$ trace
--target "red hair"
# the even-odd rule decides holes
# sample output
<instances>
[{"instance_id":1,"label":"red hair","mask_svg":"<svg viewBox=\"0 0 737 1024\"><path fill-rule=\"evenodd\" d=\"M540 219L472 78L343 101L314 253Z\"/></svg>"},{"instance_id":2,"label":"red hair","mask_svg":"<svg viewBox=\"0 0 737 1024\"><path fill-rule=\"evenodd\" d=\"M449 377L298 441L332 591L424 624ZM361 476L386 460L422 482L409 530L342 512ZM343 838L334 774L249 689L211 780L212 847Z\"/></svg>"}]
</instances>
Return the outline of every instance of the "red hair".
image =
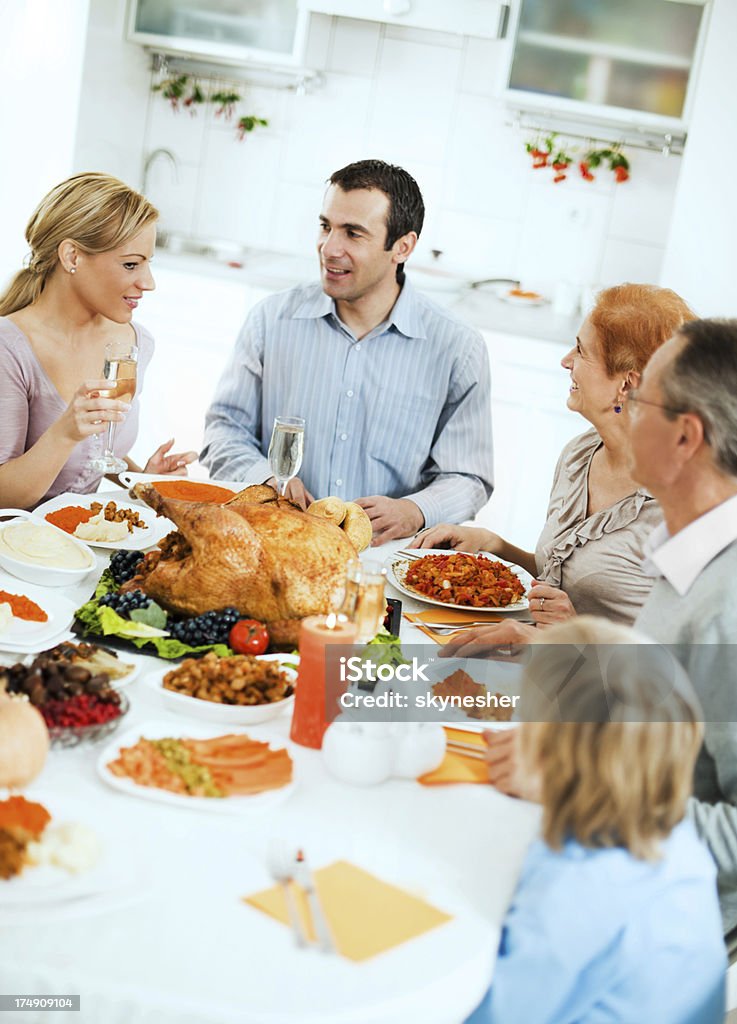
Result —
<instances>
[{"instance_id":1,"label":"red hair","mask_svg":"<svg viewBox=\"0 0 737 1024\"><path fill-rule=\"evenodd\" d=\"M675 334L684 322L697 319L696 315L681 297L672 290L652 285L626 283L600 291L588 319L597 335L606 372L611 377L631 371L642 371L654 351Z\"/></svg>"}]
</instances>

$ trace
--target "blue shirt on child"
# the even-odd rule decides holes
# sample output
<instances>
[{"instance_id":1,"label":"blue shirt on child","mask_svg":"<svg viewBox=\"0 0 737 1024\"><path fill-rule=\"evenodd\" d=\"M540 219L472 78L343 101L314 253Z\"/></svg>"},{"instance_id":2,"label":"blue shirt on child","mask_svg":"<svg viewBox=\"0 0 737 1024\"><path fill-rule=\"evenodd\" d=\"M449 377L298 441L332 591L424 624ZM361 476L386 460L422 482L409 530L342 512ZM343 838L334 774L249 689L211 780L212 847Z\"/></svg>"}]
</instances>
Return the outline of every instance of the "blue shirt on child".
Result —
<instances>
[{"instance_id":1,"label":"blue shirt on child","mask_svg":"<svg viewBox=\"0 0 737 1024\"><path fill-rule=\"evenodd\" d=\"M557 852L538 840L528 852L514 897L504 923L491 989L466 1024L722 1024L724 1017L726 959L715 882L715 867L705 847L699 841L690 822L683 821L661 845L661 860L641 861L622 848L590 849L570 840Z\"/></svg>"}]
</instances>

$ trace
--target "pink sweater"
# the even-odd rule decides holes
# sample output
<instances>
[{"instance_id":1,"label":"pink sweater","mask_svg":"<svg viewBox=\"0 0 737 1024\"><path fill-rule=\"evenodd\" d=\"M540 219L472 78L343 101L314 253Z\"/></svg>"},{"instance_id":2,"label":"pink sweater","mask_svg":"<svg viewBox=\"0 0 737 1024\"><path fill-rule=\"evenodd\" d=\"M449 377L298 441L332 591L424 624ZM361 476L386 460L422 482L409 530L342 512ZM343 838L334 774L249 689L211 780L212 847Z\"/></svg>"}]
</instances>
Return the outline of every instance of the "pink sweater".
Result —
<instances>
[{"instance_id":1,"label":"pink sweater","mask_svg":"<svg viewBox=\"0 0 737 1024\"><path fill-rule=\"evenodd\" d=\"M35 444L39 438L61 415L67 406L39 362L26 335L8 318L0 316L0 465L20 456ZM100 436L93 436L79 443L42 500L66 491L88 493L95 491L101 478L100 473L89 468L89 460L101 452ZM151 335L139 325L133 324L139 347L137 391L129 415L117 427L114 448L116 455L122 457L128 454L134 443L138 428L140 394L145 372L153 354L154 343Z\"/></svg>"}]
</instances>

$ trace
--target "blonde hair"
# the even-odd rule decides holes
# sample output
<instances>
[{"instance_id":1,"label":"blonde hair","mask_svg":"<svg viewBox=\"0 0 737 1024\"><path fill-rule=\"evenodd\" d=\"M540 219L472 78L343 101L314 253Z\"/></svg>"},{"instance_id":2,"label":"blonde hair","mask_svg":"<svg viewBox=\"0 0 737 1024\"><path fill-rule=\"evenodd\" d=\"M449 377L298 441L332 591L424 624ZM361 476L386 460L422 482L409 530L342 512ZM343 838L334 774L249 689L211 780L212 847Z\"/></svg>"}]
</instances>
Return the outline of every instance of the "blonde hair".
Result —
<instances>
[{"instance_id":1,"label":"blonde hair","mask_svg":"<svg viewBox=\"0 0 737 1024\"><path fill-rule=\"evenodd\" d=\"M4 316L23 308L36 301L59 262L58 246L65 239L72 239L81 251L90 254L107 252L123 244L148 224L158 218L158 211L146 198L114 177L101 173L90 172L74 175L53 188L43 199L29 220L25 234L30 250L29 265L16 273L7 289L0 297L0 316Z\"/></svg>"},{"instance_id":2,"label":"blonde hair","mask_svg":"<svg viewBox=\"0 0 737 1024\"><path fill-rule=\"evenodd\" d=\"M678 294L669 289L647 284L624 283L604 290L597 294L594 307L589 314L589 320L597 335L606 372L610 378L631 371L642 371L655 350L675 334L682 323L697 319L696 315Z\"/></svg>"},{"instance_id":3,"label":"blonde hair","mask_svg":"<svg viewBox=\"0 0 737 1024\"><path fill-rule=\"evenodd\" d=\"M685 814L686 801L691 792L693 771L703 734L699 702L684 671L666 649L651 643L629 628L585 615L546 630L534 647L524 675L520 708L520 751L523 768L540 776L543 809L543 838L552 849L560 849L568 838L588 847L624 847L640 859L657 859L659 840L666 837Z\"/></svg>"}]
</instances>

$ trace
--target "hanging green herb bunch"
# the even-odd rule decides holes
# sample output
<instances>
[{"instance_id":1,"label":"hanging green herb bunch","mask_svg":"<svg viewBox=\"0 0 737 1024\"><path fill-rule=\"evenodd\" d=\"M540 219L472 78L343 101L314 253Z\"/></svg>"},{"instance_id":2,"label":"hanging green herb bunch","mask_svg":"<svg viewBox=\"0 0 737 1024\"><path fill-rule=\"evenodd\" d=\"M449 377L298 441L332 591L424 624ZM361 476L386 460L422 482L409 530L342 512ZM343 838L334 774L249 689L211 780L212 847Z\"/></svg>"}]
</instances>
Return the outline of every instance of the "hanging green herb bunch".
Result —
<instances>
[{"instance_id":1,"label":"hanging green herb bunch","mask_svg":"<svg viewBox=\"0 0 737 1024\"><path fill-rule=\"evenodd\" d=\"M252 131L258 126L268 126L268 120L249 115L240 118L237 123L236 130L239 141L243 141L246 134Z\"/></svg>"},{"instance_id":2,"label":"hanging green herb bunch","mask_svg":"<svg viewBox=\"0 0 737 1024\"><path fill-rule=\"evenodd\" d=\"M222 117L226 120L230 120L235 112L236 105L241 101L241 96L238 92L231 90L220 90L211 94L209 98L210 102L217 105L215 112L216 117Z\"/></svg>"},{"instance_id":3,"label":"hanging green herb bunch","mask_svg":"<svg viewBox=\"0 0 737 1024\"><path fill-rule=\"evenodd\" d=\"M182 102L189 84L189 75L183 74L165 79L153 86L152 91L157 92L161 92L162 97L167 100L174 111L178 110Z\"/></svg>"},{"instance_id":4,"label":"hanging green herb bunch","mask_svg":"<svg viewBox=\"0 0 737 1024\"><path fill-rule=\"evenodd\" d=\"M608 164L609 168L614 174L616 183L622 183L630 178L630 164L626 157L622 154L619 145L615 147L589 150L579 162L579 170L584 180L591 181L596 180L592 170L600 167L604 164Z\"/></svg>"},{"instance_id":5,"label":"hanging green herb bunch","mask_svg":"<svg viewBox=\"0 0 737 1024\"><path fill-rule=\"evenodd\" d=\"M215 116L229 122L236 113L237 107L242 101L241 93L234 88L220 88L207 94L198 80L187 74L180 74L165 78L152 86L152 91L160 93L164 99L168 101L172 110L176 112L182 109L188 110L192 115L196 114L197 108L207 103L215 104ZM249 133L259 126L268 127L268 120L254 115L243 115L236 121L235 132L237 140L242 142Z\"/></svg>"},{"instance_id":6,"label":"hanging green herb bunch","mask_svg":"<svg viewBox=\"0 0 737 1024\"><path fill-rule=\"evenodd\" d=\"M543 138L539 136L525 143L525 148L532 160L532 169L537 170L549 167L553 173L553 183L559 183L566 180L570 168L576 161L581 177L587 181L594 181L596 176L593 171L598 168L607 166L614 175L616 184L629 180L630 174L630 164L619 145L598 149L591 148L584 152L576 155L575 151L560 142L556 133L551 133Z\"/></svg>"}]
</instances>

